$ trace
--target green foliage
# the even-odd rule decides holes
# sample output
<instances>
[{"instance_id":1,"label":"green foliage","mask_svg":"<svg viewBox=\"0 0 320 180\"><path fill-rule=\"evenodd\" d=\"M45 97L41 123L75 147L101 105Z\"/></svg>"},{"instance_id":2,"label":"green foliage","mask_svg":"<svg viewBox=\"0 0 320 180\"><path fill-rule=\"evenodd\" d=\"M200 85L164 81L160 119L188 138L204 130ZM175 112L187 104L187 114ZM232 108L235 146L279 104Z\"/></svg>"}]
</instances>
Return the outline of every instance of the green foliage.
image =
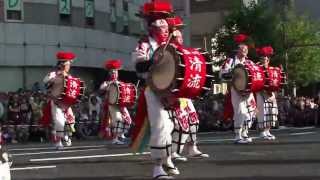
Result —
<instances>
[{"instance_id":1,"label":"green foliage","mask_svg":"<svg viewBox=\"0 0 320 180\"><path fill-rule=\"evenodd\" d=\"M272 63L274 65L278 65L282 64L285 68L285 54L288 53L288 67L287 72L289 76L289 81L304 86L314 82L319 82L320 78L320 37L319 35L320 27L317 22L313 22L305 16L298 16L292 12L286 12L286 21L282 21L281 13L276 8L268 6L267 1L263 1L257 4L253 4L249 7L245 7L240 4L236 5L235 7L226 19L224 25L216 35L217 47L216 54L224 53L229 56L232 54L236 46L232 38L234 34L242 33L247 34L253 39L252 47L257 47L266 45L270 45L275 49L275 53ZM253 60L258 60L254 48L249 50L249 57Z\"/></svg>"}]
</instances>

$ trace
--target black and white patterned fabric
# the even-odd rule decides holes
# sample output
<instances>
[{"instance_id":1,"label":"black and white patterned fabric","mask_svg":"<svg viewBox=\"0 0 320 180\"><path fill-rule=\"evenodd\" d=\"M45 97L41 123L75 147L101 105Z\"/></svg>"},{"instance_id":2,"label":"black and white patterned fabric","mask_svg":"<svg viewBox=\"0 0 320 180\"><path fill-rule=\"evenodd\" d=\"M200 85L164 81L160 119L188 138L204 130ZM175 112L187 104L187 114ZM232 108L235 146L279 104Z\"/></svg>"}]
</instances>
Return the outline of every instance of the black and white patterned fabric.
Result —
<instances>
[{"instance_id":1,"label":"black and white patterned fabric","mask_svg":"<svg viewBox=\"0 0 320 180\"><path fill-rule=\"evenodd\" d=\"M259 128L274 127L278 119L278 108L276 100L270 100L268 99L266 94L262 93L258 93L257 96L258 114L258 124Z\"/></svg>"}]
</instances>

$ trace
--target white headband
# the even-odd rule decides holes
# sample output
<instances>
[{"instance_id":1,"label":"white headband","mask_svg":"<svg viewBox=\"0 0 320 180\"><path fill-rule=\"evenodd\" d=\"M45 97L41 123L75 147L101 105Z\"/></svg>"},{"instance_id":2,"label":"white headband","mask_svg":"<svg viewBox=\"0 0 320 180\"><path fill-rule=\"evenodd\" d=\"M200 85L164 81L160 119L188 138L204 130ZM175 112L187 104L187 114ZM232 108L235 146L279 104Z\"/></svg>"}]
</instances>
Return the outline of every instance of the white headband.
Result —
<instances>
[{"instance_id":1,"label":"white headband","mask_svg":"<svg viewBox=\"0 0 320 180\"><path fill-rule=\"evenodd\" d=\"M164 19L158 19L151 23L152 26L159 27L168 27L168 24L166 20Z\"/></svg>"}]
</instances>

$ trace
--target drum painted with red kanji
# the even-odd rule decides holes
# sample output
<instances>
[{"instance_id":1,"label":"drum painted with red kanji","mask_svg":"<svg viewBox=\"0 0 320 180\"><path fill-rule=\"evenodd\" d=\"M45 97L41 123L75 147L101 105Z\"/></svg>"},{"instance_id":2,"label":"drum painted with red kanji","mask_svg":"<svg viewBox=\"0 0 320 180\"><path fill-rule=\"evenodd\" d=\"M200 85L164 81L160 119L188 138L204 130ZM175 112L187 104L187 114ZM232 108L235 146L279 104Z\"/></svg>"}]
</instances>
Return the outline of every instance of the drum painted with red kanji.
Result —
<instances>
[{"instance_id":1,"label":"drum painted with red kanji","mask_svg":"<svg viewBox=\"0 0 320 180\"><path fill-rule=\"evenodd\" d=\"M267 67L269 68L265 69L265 77L266 75L265 82L265 90L268 91L272 92L279 91L282 87L282 86L285 82L285 77L286 77L284 72L278 67Z\"/></svg>"},{"instance_id":2,"label":"drum painted with red kanji","mask_svg":"<svg viewBox=\"0 0 320 180\"><path fill-rule=\"evenodd\" d=\"M178 98L182 97L187 98L195 98L201 95L204 90L209 90L211 86L212 75L208 75L210 65L206 62L207 60L203 53L194 48L187 48L180 46L176 46L170 43L167 47L163 45L158 48L155 52L152 59L155 63L151 66L148 81L151 89L156 92L156 94L162 97L169 97L173 95L174 97Z\"/></svg>"},{"instance_id":3,"label":"drum painted with red kanji","mask_svg":"<svg viewBox=\"0 0 320 180\"><path fill-rule=\"evenodd\" d=\"M264 73L263 67L255 64L244 63L246 64L240 64L236 65L233 71L233 73L232 84L235 89L236 90L242 94L246 94L252 92L258 92L264 89L265 74Z\"/></svg>"},{"instance_id":4,"label":"drum painted with red kanji","mask_svg":"<svg viewBox=\"0 0 320 180\"><path fill-rule=\"evenodd\" d=\"M65 77L61 76L56 77L54 81L54 84L49 93L54 98L57 103L65 107L69 107L79 102L81 98L84 94L85 87L84 86L84 82L79 78L74 77L70 75L69 75Z\"/></svg>"},{"instance_id":5,"label":"drum painted with red kanji","mask_svg":"<svg viewBox=\"0 0 320 180\"><path fill-rule=\"evenodd\" d=\"M110 84L108 90L108 100L109 104L122 106L125 107L130 107L134 105L137 98L137 90L134 84L130 83L118 82L114 82Z\"/></svg>"}]
</instances>

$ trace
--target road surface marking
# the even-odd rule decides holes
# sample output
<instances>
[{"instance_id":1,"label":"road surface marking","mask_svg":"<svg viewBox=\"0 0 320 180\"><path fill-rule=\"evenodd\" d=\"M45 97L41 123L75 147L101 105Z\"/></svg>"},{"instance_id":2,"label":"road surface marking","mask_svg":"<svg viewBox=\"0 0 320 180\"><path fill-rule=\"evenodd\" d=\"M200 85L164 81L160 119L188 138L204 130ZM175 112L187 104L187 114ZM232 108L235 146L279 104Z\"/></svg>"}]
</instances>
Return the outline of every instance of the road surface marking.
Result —
<instances>
[{"instance_id":1,"label":"road surface marking","mask_svg":"<svg viewBox=\"0 0 320 180\"><path fill-rule=\"evenodd\" d=\"M71 156L67 157L53 158L49 158L35 159L31 159L28 161L33 162L50 161L67 160L84 159L96 158L111 157L115 157L130 156L143 155L150 154L150 152L144 152L142 153L132 153L116 154L99 155L83 156Z\"/></svg>"},{"instance_id":2,"label":"road surface marking","mask_svg":"<svg viewBox=\"0 0 320 180\"><path fill-rule=\"evenodd\" d=\"M25 170L32 170L45 169L56 168L56 166L54 165L52 166L39 166L25 167L17 168L13 168L9 169L12 171Z\"/></svg>"},{"instance_id":3,"label":"road surface marking","mask_svg":"<svg viewBox=\"0 0 320 180\"><path fill-rule=\"evenodd\" d=\"M67 150L69 151L61 150L54 151L40 152L26 153L22 153L10 154L13 156L18 156L33 155L48 154L52 154L65 153L80 152L87 151L91 151L102 150L106 148L97 148L95 149L91 149L75 150Z\"/></svg>"},{"instance_id":4,"label":"road surface marking","mask_svg":"<svg viewBox=\"0 0 320 180\"><path fill-rule=\"evenodd\" d=\"M318 132L302 132L300 133L290 133L291 136L304 135L311 134L315 134Z\"/></svg>"},{"instance_id":5,"label":"road surface marking","mask_svg":"<svg viewBox=\"0 0 320 180\"><path fill-rule=\"evenodd\" d=\"M43 147L35 148L37 147L33 148L34 147L30 148L8 148L10 152L11 151L26 151L41 150L50 150L50 149L54 150L57 148L50 146L52 147ZM91 148L106 147L106 145L93 145L91 146L79 146L65 147L65 150L70 149L85 148Z\"/></svg>"}]
</instances>

